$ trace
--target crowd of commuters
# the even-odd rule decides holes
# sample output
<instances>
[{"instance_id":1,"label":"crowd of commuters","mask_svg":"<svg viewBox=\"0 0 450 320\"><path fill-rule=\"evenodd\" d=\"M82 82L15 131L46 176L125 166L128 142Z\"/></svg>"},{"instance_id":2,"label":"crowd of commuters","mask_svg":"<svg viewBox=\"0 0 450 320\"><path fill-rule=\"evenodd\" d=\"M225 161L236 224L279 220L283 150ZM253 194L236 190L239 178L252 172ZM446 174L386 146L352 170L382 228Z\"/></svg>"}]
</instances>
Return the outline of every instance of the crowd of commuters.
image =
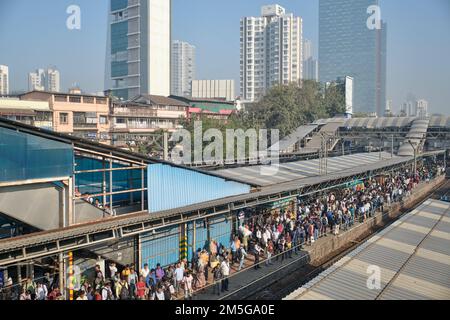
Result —
<instances>
[{"instance_id":1,"label":"crowd of commuters","mask_svg":"<svg viewBox=\"0 0 450 320\"><path fill-rule=\"evenodd\" d=\"M176 264L163 268L159 263L151 269L146 263L141 270L136 270L134 265L125 266L119 271L115 263L110 263L106 268L104 275L99 265L96 266L92 277L83 281L75 293L74 300L169 300L183 298L191 300L194 292L212 286L213 293L219 295L228 290L230 270L240 271L250 263L255 270L263 265L271 265L276 260L290 259L306 245L311 245L321 237L333 236L352 228L353 224L364 222L369 219L378 211L384 212L388 207L410 195L419 182L428 182L435 176L443 173L443 165L435 160L421 163L415 175L408 169L393 171L388 175L372 178L335 188L326 193L299 198L283 208L260 211L253 209L237 213L238 227L230 242L224 245L212 239L209 244L195 252L190 263L185 258ZM26 300L63 299L59 289L47 280L35 283L30 279L26 279L19 292L14 292L6 286L2 293L4 298Z\"/></svg>"}]
</instances>

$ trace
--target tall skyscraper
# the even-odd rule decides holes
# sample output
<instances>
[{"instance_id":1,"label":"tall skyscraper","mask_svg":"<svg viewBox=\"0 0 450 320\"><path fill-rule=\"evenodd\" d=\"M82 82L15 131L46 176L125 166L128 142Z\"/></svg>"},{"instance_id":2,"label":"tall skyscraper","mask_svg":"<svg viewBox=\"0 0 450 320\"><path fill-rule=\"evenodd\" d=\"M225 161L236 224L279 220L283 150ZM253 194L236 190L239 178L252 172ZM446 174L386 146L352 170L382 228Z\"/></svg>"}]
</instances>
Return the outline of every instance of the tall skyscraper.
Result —
<instances>
[{"instance_id":1,"label":"tall skyscraper","mask_svg":"<svg viewBox=\"0 0 450 320\"><path fill-rule=\"evenodd\" d=\"M416 102L416 116L423 118L428 117L428 101L424 100L425 99L421 99L417 101Z\"/></svg>"},{"instance_id":2,"label":"tall skyscraper","mask_svg":"<svg viewBox=\"0 0 450 320\"><path fill-rule=\"evenodd\" d=\"M313 45L311 41L307 39L305 39L303 46L303 79L308 80L313 80L318 81L319 79L319 73L318 75L319 70L318 63L317 59L314 58L313 49Z\"/></svg>"},{"instance_id":3,"label":"tall skyscraper","mask_svg":"<svg viewBox=\"0 0 450 320\"><path fill-rule=\"evenodd\" d=\"M415 103L412 101L407 101L403 103L402 106L401 110L403 110L405 114L405 116L409 116L413 117L416 116L417 112L415 108Z\"/></svg>"},{"instance_id":4,"label":"tall skyscraper","mask_svg":"<svg viewBox=\"0 0 450 320\"><path fill-rule=\"evenodd\" d=\"M367 21L372 21L374 6L378 6L378 0L319 0L319 75L320 81L328 82L345 75L354 77L354 112L376 113L380 116L383 116L386 100L386 43L387 27L385 23L380 20L380 28L374 27Z\"/></svg>"},{"instance_id":5,"label":"tall skyscraper","mask_svg":"<svg viewBox=\"0 0 450 320\"><path fill-rule=\"evenodd\" d=\"M0 96L4 96L9 95L9 70L8 66L4 65L0 65Z\"/></svg>"},{"instance_id":6,"label":"tall skyscraper","mask_svg":"<svg viewBox=\"0 0 450 320\"><path fill-rule=\"evenodd\" d=\"M302 78L303 61L302 54L302 19L291 14L287 14L284 8L276 4L272 5L263 6L261 10L261 17L246 17L240 20L240 89L242 99L249 101L255 101L262 97L267 91L271 87L277 84L288 84L292 82L298 83Z\"/></svg>"},{"instance_id":7,"label":"tall skyscraper","mask_svg":"<svg viewBox=\"0 0 450 320\"><path fill-rule=\"evenodd\" d=\"M45 89L45 71L42 69L38 69L34 72L29 73L28 78L28 90L31 91L37 90L38 91L44 91Z\"/></svg>"},{"instance_id":8,"label":"tall skyscraper","mask_svg":"<svg viewBox=\"0 0 450 320\"><path fill-rule=\"evenodd\" d=\"M53 68L48 68L46 74L46 90L52 92L60 92L60 75L59 71Z\"/></svg>"},{"instance_id":9,"label":"tall skyscraper","mask_svg":"<svg viewBox=\"0 0 450 320\"><path fill-rule=\"evenodd\" d=\"M178 96L191 96L192 92L191 87L191 83L195 78L195 70L196 66L195 61L195 55L196 47L186 42L175 40L172 44L171 77L171 94Z\"/></svg>"},{"instance_id":10,"label":"tall skyscraper","mask_svg":"<svg viewBox=\"0 0 450 320\"><path fill-rule=\"evenodd\" d=\"M55 68L48 68L47 70L41 69L37 69L36 72L29 73L28 78L28 87L29 91L35 91L33 90L39 91L60 92L60 75L59 71Z\"/></svg>"},{"instance_id":11,"label":"tall skyscraper","mask_svg":"<svg viewBox=\"0 0 450 320\"><path fill-rule=\"evenodd\" d=\"M110 0L105 79L105 87L115 96L126 100L142 94L169 96L171 83L171 69L170 65L171 55L171 0Z\"/></svg>"}]
</instances>

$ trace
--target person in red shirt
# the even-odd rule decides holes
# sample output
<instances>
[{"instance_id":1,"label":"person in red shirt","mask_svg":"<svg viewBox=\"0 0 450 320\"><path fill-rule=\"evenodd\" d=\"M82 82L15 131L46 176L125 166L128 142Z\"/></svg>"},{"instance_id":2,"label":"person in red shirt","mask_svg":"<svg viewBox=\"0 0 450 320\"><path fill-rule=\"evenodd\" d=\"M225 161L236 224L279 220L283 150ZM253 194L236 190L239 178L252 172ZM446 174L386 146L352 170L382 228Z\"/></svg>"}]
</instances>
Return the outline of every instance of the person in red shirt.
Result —
<instances>
[{"instance_id":1,"label":"person in red shirt","mask_svg":"<svg viewBox=\"0 0 450 320\"><path fill-rule=\"evenodd\" d=\"M145 300L146 292L146 284L143 277L141 276L136 286L136 294L138 299L141 300Z\"/></svg>"}]
</instances>

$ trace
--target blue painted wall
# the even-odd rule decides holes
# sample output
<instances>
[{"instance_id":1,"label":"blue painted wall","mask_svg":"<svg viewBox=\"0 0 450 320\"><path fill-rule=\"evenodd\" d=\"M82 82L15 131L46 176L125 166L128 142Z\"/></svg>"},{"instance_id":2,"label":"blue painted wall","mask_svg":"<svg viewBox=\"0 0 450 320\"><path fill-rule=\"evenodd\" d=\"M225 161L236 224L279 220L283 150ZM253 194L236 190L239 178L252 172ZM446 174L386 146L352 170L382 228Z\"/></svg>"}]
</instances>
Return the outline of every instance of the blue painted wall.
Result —
<instances>
[{"instance_id":1,"label":"blue painted wall","mask_svg":"<svg viewBox=\"0 0 450 320\"><path fill-rule=\"evenodd\" d=\"M193 257L193 253L197 251L197 249L207 249L209 250L208 246L209 246L207 235L207 228L205 228L204 220L197 220L199 221L192 222L188 224L188 260L191 261ZM194 223L196 224L195 233L196 234L195 241L195 245L194 242Z\"/></svg>"},{"instance_id":2,"label":"blue painted wall","mask_svg":"<svg viewBox=\"0 0 450 320\"><path fill-rule=\"evenodd\" d=\"M141 249L142 265L148 263L150 269L152 268L156 268L157 263L160 263L162 267L175 263L179 260L179 226L168 228L155 234L149 233L141 235Z\"/></svg>"},{"instance_id":3,"label":"blue painted wall","mask_svg":"<svg viewBox=\"0 0 450 320\"><path fill-rule=\"evenodd\" d=\"M149 212L154 212L176 208L230 196L248 193L250 192L250 186L201 173L194 171L162 164L153 164L148 166L148 186Z\"/></svg>"},{"instance_id":4,"label":"blue painted wall","mask_svg":"<svg viewBox=\"0 0 450 320\"><path fill-rule=\"evenodd\" d=\"M211 219L210 218L209 223L210 236L211 240L214 240L220 244L224 245L227 249L230 245L231 236L232 228L232 221L231 217L226 220L224 216L219 218Z\"/></svg>"}]
</instances>

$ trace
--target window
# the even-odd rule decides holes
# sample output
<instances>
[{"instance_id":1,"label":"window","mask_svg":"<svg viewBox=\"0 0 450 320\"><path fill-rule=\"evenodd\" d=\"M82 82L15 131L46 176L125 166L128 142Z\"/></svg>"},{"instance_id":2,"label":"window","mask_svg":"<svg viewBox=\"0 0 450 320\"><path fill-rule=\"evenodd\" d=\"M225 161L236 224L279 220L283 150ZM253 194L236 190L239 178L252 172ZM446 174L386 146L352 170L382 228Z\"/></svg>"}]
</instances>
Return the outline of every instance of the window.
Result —
<instances>
[{"instance_id":1,"label":"window","mask_svg":"<svg viewBox=\"0 0 450 320\"><path fill-rule=\"evenodd\" d=\"M68 113L60 113L60 124L68 124Z\"/></svg>"},{"instance_id":2,"label":"window","mask_svg":"<svg viewBox=\"0 0 450 320\"><path fill-rule=\"evenodd\" d=\"M99 119L101 125L102 124L107 124L107 116L103 116L101 115Z\"/></svg>"},{"instance_id":3,"label":"window","mask_svg":"<svg viewBox=\"0 0 450 320\"><path fill-rule=\"evenodd\" d=\"M79 96L70 96L69 98L69 102L76 103L81 103L81 97Z\"/></svg>"}]
</instances>

